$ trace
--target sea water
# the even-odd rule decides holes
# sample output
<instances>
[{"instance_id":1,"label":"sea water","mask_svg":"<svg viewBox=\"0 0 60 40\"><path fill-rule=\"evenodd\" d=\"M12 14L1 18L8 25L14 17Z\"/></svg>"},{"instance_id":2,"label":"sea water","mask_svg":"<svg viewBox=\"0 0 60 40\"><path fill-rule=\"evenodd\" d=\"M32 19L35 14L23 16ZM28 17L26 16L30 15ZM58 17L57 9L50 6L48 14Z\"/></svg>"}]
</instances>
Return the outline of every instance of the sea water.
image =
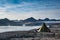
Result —
<instances>
[{"instance_id":1,"label":"sea water","mask_svg":"<svg viewBox=\"0 0 60 40\"><path fill-rule=\"evenodd\" d=\"M40 27L42 26L0 26L0 33L3 32L15 31L26 31L39 28Z\"/></svg>"}]
</instances>

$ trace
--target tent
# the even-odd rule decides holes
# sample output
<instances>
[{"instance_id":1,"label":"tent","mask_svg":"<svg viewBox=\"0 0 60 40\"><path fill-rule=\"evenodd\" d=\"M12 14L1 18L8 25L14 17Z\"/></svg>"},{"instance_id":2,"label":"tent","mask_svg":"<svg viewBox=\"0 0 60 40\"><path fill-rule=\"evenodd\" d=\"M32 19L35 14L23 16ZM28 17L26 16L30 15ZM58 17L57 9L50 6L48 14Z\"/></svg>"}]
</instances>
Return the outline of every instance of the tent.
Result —
<instances>
[{"instance_id":1,"label":"tent","mask_svg":"<svg viewBox=\"0 0 60 40\"><path fill-rule=\"evenodd\" d=\"M49 28L47 27L45 23L43 23L42 27L38 28L38 30L36 31L41 32L51 32Z\"/></svg>"}]
</instances>

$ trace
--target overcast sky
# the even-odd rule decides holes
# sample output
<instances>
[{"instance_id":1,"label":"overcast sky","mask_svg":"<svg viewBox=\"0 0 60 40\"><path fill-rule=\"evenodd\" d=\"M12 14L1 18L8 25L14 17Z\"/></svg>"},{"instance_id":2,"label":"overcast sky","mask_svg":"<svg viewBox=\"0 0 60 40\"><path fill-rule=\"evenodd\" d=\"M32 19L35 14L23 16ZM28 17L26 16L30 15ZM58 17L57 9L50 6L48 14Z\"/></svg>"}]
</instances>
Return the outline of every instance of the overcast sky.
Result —
<instances>
[{"instance_id":1,"label":"overcast sky","mask_svg":"<svg viewBox=\"0 0 60 40\"><path fill-rule=\"evenodd\" d=\"M25 19L31 17L38 18L36 19L42 18L40 19L47 18L54 18L52 19L56 18L54 19L60 19L60 0L0 0L0 20L2 18L15 19Z\"/></svg>"}]
</instances>

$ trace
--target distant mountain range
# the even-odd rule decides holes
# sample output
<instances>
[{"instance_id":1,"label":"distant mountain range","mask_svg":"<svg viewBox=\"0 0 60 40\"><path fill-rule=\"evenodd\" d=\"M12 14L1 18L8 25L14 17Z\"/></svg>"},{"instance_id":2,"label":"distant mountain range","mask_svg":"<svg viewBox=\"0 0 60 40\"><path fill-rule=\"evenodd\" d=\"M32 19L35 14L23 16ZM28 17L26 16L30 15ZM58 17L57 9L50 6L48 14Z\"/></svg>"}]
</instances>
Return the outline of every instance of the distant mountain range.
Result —
<instances>
[{"instance_id":1,"label":"distant mountain range","mask_svg":"<svg viewBox=\"0 0 60 40\"><path fill-rule=\"evenodd\" d=\"M27 26L34 26L39 25L43 22L40 21L60 21L60 20L52 19L47 18L43 19L38 19L38 20L32 17L31 17L29 18L28 18L24 20L10 20L6 18L4 19L0 19L0 26L22 26L24 24Z\"/></svg>"}]
</instances>

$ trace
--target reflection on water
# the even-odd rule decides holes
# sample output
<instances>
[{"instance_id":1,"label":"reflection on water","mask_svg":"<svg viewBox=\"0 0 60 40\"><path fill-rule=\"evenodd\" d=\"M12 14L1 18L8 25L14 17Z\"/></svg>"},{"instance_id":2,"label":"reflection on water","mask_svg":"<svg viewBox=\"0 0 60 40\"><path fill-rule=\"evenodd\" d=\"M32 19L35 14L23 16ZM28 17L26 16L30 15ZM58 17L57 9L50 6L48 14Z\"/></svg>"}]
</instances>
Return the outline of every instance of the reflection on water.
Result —
<instances>
[{"instance_id":1,"label":"reflection on water","mask_svg":"<svg viewBox=\"0 0 60 40\"><path fill-rule=\"evenodd\" d=\"M41 26L0 26L0 32L4 32L13 31L27 31L32 29L36 29L40 27Z\"/></svg>"}]
</instances>

